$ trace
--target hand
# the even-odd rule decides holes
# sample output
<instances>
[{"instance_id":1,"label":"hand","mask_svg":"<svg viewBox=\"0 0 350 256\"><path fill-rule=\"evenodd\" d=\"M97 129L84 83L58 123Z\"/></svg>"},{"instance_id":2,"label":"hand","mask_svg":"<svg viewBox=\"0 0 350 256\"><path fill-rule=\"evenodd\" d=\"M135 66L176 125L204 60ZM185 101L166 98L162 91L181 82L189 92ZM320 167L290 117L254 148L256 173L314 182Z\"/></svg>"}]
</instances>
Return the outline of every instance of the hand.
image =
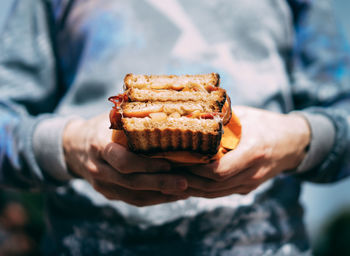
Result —
<instances>
[{"instance_id":1,"label":"hand","mask_svg":"<svg viewBox=\"0 0 350 256\"><path fill-rule=\"evenodd\" d=\"M186 179L179 175L167 173L170 168L169 162L139 156L129 151L124 147L116 143L111 142L111 130L109 130L108 114L104 114L87 121L83 120L75 120L67 124L63 137L63 146L65 154L65 160L70 171L79 176L87 180L94 188L108 199L113 200L121 200L127 203L139 206L144 206L169 202L186 198L182 196L169 195L179 191L185 190L187 186Z\"/></svg>"},{"instance_id":2,"label":"hand","mask_svg":"<svg viewBox=\"0 0 350 256\"><path fill-rule=\"evenodd\" d=\"M240 118L242 125L242 137L240 143L236 149L229 152L223 157L220 160L207 165L200 165L189 167L187 171L188 188L185 193L185 195L211 198L220 197L236 193L239 194L246 194L257 188L260 184L284 171L295 169L303 159L306 153L306 149L310 140L310 131L307 121L302 117L298 115L287 115L246 107L234 107L234 112Z\"/></svg>"}]
</instances>

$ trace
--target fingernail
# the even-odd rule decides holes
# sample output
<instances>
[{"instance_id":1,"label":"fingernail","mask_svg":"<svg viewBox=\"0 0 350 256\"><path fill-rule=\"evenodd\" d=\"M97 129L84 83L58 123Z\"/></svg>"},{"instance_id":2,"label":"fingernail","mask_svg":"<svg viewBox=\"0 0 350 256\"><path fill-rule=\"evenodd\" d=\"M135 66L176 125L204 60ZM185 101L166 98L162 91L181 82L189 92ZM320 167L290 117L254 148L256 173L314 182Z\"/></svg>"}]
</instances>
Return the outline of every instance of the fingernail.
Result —
<instances>
[{"instance_id":1,"label":"fingernail","mask_svg":"<svg viewBox=\"0 0 350 256\"><path fill-rule=\"evenodd\" d=\"M181 190L185 190L187 187L187 180L183 179L177 179L176 181L176 185L177 189Z\"/></svg>"}]
</instances>

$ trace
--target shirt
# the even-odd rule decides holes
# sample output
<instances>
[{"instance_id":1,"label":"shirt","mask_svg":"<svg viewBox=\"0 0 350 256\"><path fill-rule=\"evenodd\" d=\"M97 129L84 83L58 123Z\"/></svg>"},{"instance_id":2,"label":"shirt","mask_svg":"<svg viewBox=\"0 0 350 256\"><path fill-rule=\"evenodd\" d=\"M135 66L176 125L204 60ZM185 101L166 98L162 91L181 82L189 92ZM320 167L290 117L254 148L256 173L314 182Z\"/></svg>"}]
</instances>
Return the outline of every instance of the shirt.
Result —
<instances>
[{"instance_id":1,"label":"shirt","mask_svg":"<svg viewBox=\"0 0 350 256\"><path fill-rule=\"evenodd\" d=\"M100 1L85 0L63 1L14 1L3 30L0 45L0 137L1 186L43 191L47 198L47 212L50 223L44 248L45 253L60 252L70 255L149 254L229 255L296 255L308 251L309 246L302 219L302 208L299 203L300 183L305 180L316 182L334 182L349 175L349 77L349 49L344 38L338 31L327 1L283 1L277 0L249 1L192 1L184 0L164 1L140 0ZM72 176L65 165L62 149L62 132L67 122L76 116L88 118L110 109L107 98L121 90L123 77L126 73L157 74L209 73L218 72L222 79L221 85L228 91L234 105L242 104L284 113L297 111L309 121L312 132L312 140L306 158L293 173L283 174L265 183L247 196L234 195L215 199L192 198L179 202L140 208L121 202L108 200L98 193L85 181Z\"/></svg>"}]
</instances>

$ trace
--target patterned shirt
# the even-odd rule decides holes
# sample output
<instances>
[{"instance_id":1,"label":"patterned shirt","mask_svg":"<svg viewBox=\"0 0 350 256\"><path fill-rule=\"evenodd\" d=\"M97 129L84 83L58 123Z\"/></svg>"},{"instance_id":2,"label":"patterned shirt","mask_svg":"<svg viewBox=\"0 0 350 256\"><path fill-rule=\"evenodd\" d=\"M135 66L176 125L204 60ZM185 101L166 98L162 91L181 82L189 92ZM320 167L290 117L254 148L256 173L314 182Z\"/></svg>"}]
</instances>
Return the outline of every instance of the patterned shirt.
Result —
<instances>
[{"instance_id":1,"label":"patterned shirt","mask_svg":"<svg viewBox=\"0 0 350 256\"><path fill-rule=\"evenodd\" d=\"M309 252L309 245L303 222L303 210L299 202L300 182L307 181L323 183L336 181L350 175L350 99L350 51L344 37L338 30L328 1L282 0L216 0L162 0L98 0L56 0L26 1L14 0L1 34L0 49L0 185L8 187L43 191L47 199L48 230L43 247L44 254L63 255L208 255L305 255ZM284 113L298 111L309 120L313 135L308 154L297 171L277 176L246 196L234 195L216 199L192 198L172 203L140 208L118 201L109 201L97 192L85 181L71 176L65 165L61 142L64 125L75 116L88 118L109 109L108 96L116 94L122 87L122 78L127 73L171 74L220 72L223 87L227 90L234 104L247 105Z\"/></svg>"}]
</instances>

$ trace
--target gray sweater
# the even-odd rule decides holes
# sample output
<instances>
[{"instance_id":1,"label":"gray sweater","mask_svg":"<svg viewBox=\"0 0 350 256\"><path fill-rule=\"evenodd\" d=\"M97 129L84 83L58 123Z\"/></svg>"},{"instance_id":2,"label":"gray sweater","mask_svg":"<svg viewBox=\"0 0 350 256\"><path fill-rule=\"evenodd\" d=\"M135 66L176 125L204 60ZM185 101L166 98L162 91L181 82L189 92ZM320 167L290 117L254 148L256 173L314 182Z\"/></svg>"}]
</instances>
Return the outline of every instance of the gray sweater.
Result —
<instances>
[{"instance_id":1,"label":"gray sweater","mask_svg":"<svg viewBox=\"0 0 350 256\"><path fill-rule=\"evenodd\" d=\"M0 180L3 187L39 190L47 196L47 210L50 222L48 241L55 241L55 250L80 251L76 255L85 255L86 245L83 239L92 238L86 243L115 252L141 252L146 249L136 242L139 238L160 241L159 232L167 233L163 239L178 241L192 241L189 246L203 253L241 252L245 255L260 255L259 252L283 252L287 246L292 254L309 249L302 221L302 209L299 204L300 182L306 180L317 182L333 182L349 175L350 134L349 129L350 56L332 18L323 23L323 17L332 17L328 1L318 1L312 7L302 1L262 0L231 1L157 0L133 0L14 1L1 35L0 50ZM222 79L221 84L228 92L234 105L246 105L283 113L297 111L307 119L312 131L312 139L307 156L297 170L268 181L247 196L233 195L217 199L191 198L183 201L141 208L118 201L108 201L85 181L72 176L67 169L62 151L62 132L68 121L77 118L88 118L112 108L107 98L121 91L123 78L126 73L155 74L192 74L218 72ZM174 253L182 251L175 242L169 248L174 248ZM194 240L192 234L202 234ZM48 246L45 251L54 250Z\"/></svg>"}]
</instances>

